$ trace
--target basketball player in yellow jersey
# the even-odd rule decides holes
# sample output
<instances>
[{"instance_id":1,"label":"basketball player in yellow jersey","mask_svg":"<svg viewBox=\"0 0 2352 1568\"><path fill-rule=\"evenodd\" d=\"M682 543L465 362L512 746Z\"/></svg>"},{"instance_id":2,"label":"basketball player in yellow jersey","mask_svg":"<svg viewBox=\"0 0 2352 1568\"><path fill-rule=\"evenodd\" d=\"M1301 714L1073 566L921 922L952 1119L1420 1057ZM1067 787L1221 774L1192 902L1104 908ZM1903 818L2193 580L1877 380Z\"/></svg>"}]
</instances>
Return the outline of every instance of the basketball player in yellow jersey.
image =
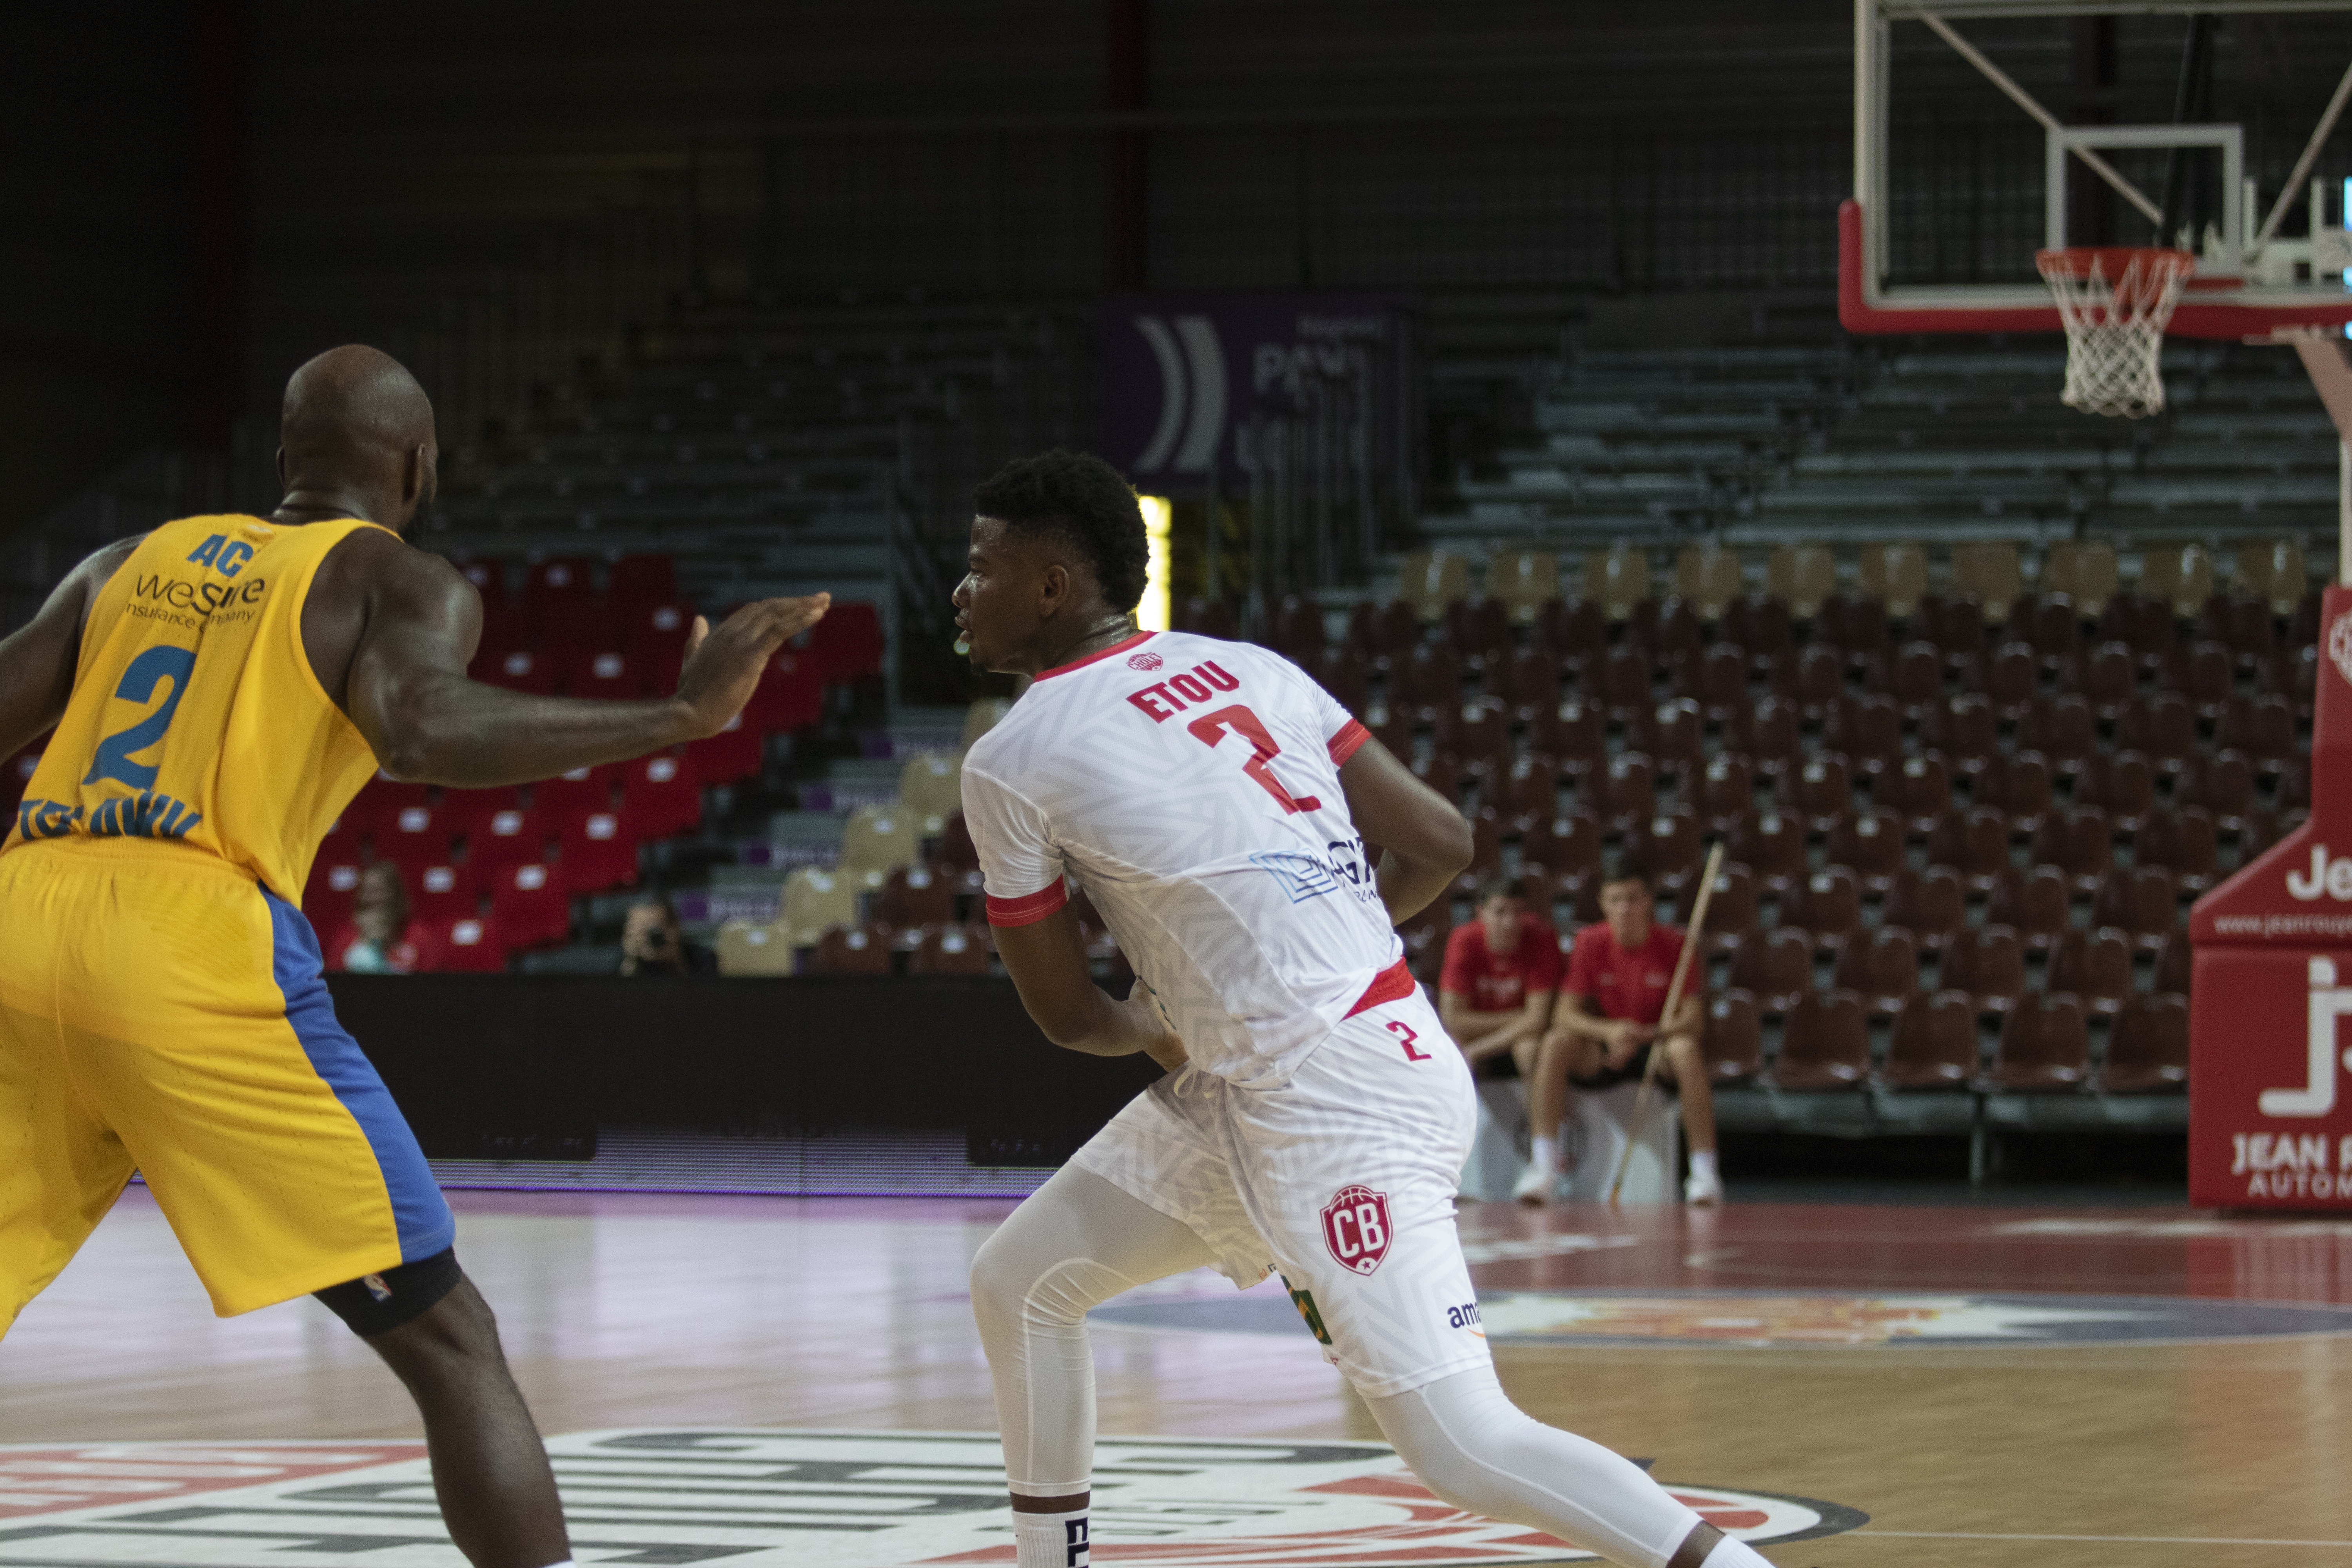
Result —
<instances>
[{"instance_id":1,"label":"basketball player in yellow jersey","mask_svg":"<svg viewBox=\"0 0 2352 1568\"><path fill-rule=\"evenodd\" d=\"M478 594L450 565L400 538L436 487L431 405L406 370L373 349L346 346L304 364L287 387L278 464L286 499L272 515L187 518L103 550L76 568L29 626L0 644L0 756L57 727L0 853L0 1331L62 1268L138 1168L223 1316L313 1292L379 1352L419 1404L441 1508L457 1546L477 1568L543 1568L570 1562L561 1508L539 1435L505 1364L490 1311L454 1260L454 1223L415 1140L363 1055L333 1017L316 940L298 907L320 838L379 764L399 778L467 788L521 783L716 733L740 711L777 646L823 616L827 596L760 602L712 630L698 620L674 698L625 703L533 698L471 683L464 675L481 631Z\"/></svg>"}]
</instances>

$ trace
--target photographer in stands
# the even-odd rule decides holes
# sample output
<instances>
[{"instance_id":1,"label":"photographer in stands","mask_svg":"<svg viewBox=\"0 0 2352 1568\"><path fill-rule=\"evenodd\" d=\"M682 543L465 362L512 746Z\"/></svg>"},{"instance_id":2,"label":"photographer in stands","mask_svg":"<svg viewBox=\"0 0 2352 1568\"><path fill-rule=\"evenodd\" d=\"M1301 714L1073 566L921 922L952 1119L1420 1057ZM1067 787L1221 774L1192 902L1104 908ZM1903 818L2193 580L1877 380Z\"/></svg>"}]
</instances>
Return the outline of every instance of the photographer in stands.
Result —
<instances>
[{"instance_id":1,"label":"photographer in stands","mask_svg":"<svg viewBox=\"0 0 2352 1568\"><path fill-rule=\"evenodd\" d=\"M649 893L638 899L628 910L622 938L622 957L618 973L625 976L669 974L681 975L716 973L715 954L685 942L675 908L664 895Z\"/></svg>"}]
</instances>

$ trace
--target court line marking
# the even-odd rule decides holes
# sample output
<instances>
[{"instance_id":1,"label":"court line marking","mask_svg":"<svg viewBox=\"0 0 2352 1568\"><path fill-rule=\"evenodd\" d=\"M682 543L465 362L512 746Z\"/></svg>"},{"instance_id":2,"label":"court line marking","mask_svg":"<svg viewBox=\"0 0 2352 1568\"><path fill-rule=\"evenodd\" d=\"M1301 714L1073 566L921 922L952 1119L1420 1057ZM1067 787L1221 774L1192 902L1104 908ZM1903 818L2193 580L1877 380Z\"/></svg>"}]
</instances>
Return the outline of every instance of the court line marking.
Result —
<instances>
[{"instance_id":1,"label":"court line marking","mask_svg":"<svg viewBox=\"0 0 2352 1568\"><path fill-rule=\"evenodd\" d=\"M1874 1536L1924 1539L2071 1542L2117 1543L2207 1544L2320 1547L2352 1547L2352 1540L2303 1540L2007 1533L1895 1531L1865 1529L1848 1532L1856 1536Z\"/></svg>"}]
</instances>

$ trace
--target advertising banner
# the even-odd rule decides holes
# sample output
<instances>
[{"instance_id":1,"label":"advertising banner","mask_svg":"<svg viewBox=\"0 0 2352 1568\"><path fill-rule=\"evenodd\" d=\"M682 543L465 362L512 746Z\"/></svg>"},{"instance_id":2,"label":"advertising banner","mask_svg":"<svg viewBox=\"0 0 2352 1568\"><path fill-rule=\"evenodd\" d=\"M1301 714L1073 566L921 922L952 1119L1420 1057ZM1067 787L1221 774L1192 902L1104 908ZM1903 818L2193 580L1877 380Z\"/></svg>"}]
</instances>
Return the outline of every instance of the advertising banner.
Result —
<instances>
[{"instance_id":1,"label":"advertising banner","mask_svg":"<svg viewBox=\"0 0 2352 1568\"><path fill-rule=\"evenodd\" d=\"M2190 1003L2190 1199L2199 1205L2352 1210L2352 1032L2341 1027L2352 1009L2352 589L2329 587L2324 596L2312 767L2312 811L2305 823L2195 904L2189 928L2195 951Z\"/></svg>"},{"instance_id":2,"label":"advertising banner","mask_svg":"<svg viewBox=\"0 0 2352 1568\"><path fill-rule=\"evenodd\" d=\"M1307 405L1309 381L1366 375L1373 395L1386 403L1397 397L1396 376L1382 371L1400 336L1401 321L1393 302L1372 295L1155 296L1116 300L1106 306L1099 340L1104 455L1146 493L1199 496L1214 487L1233 488L1250 464L1246 436L1256 416L1297 415Z\"/></svg>"}]
</instances>

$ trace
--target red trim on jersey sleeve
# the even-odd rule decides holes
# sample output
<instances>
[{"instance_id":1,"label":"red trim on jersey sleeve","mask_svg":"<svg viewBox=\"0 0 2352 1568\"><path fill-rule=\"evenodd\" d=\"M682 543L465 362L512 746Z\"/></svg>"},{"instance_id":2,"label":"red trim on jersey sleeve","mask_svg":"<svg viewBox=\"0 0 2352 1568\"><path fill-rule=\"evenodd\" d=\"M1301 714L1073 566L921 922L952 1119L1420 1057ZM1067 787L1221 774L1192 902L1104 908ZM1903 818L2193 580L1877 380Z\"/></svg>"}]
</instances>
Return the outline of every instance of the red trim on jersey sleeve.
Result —
<instances>
[{"instance_id":1,"label":"red trim on jersey sleeve","mask_svg":"<svg viewBox=\"0 0 2352 1568\"><path fill-rule=\"evenodd\" d=\"M1351 718L1342 729L1328 739L1327 743L1331 761L1336 765L1343 765L1363 743L1371 738L1370 731L1360 721Z\"/></svg>"},{"instance_id":2,"label":"red trim on jersey sleeve","mask_svg":"<svg viewBox=\"0 0 2352 1568\"><path fill-rule=\"evenodd\" d=\"M1351 1017L1377 1006L1412 996L1417 992L1417 984L1403 959L1400 958L1394 964L1376 976L1345 1016Z\"/></svg>"},{"instance_id":3,"label":"red trim on jersey sleeve","mask_svg":"<svg viewBox=\"0 0 2352 1568\"><path fill-rule=\"evenodd\" d=\"M992 927L1015 927L1034 923L1053 914L1067 903L1067 891L1064 879L1057 878L1046 887L1029 894L1009 899L999 898L992 894L985 896L987 918Z\"/></svg>"},{"instance_id":4,"label":"red trim on jersey sleeve","mask_svg":"<svg viewBox=\"0 0 2352 1568\"><path fill-rule=\"evenodd\" d=\"M1041 672L1033 679L1041 680L1071 672L1098 661L1128 651L1158 634L1154 632L1145 631L1077 660Z\"/></svg>"}]
</instances>

